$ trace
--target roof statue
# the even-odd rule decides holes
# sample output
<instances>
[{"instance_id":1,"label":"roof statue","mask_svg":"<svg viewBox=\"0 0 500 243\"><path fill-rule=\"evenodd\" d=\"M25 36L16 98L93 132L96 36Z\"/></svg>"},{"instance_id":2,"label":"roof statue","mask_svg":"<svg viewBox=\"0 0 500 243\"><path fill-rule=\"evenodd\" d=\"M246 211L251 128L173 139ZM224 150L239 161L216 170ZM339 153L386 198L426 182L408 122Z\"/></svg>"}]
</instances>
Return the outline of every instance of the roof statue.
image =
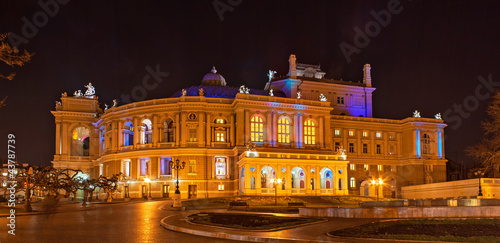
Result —
<instances>
[{"instance_id":1,"label":"roof statue","mask_svg":"<svg viewBox=\"0 0 500 243\"><path fill-rule=\"evenodd\" d=\"M105 108L104 110L107 110L108 109L108 105L106 104L104 104Z\"/></svg>"},{"instance_id":2,"label":"roof statue","mask_svg":"<svg viewBox=\"0 0 500 243\"><path fill-rule=\"evenodd\" d=\"M435 116L435 119L441 120L442 118L441 113L436 113L438 114L435 114L434 118Z\"/></svg>"},{"instance_id":3,"label":"roof statue","mask_svg":"<svg viewBox=\"0 0 500 243\"><path fill-rule=\"evenodd\" d=\"M82 94L81 90L77 90L79 91L75 91L73 94L74 97L82 97L83 96L83 92Z\"/></svg>"},{"instance_id":4,"label":"roof statue","mask_svg":"<svg viewBox=\"0 0 500 243\"><path fill-rule=\"evenodd\" d=\"M186 96L186 90L184 89L182 89L182 96Z\"/></svg>"},{"instance_id":5,"label":"roof statue","mask_svg":"<svg viewBox=\"0 0 500 243\"><path fill-rule=\"evenodd\" d=\"M319 97L319 100L325 102L327 101L327 98L321 93Z\"/></svg>"},{"instance_id":6,"label":"roof statue","mask_svg":"<svg viewBox=\"0 0 500 243\"><path fill-rule=\"evenodd\" d=\"M94 95L95 93L95 89L92 85L91 83L88 83L90 84L83 86L87 88L86 93L85 91L85 96L88 96L89 97Z\"/></svg>"},{"instance_id":7,"label":"roof statue","mask_svg":"<svg viewBox=\"0 0 500 243\"><path fill-rule=\"evenodd\" d=\"M113 107L116 107L118 103L119 102L115 99L113 99Z\"/></svg>"},{"instance_id":8,"label":"roof statue","mask_svg":"<svg viewBox=\"0 0 500 243\"><path fill-rule=\"evenodd\" d=\"M56 110L60 110L62 106L62 105L60 101L55 101L56 105L55 109L56 107Z\"/></svg>"},{"instance_id":9,"label":"roof statue","mask_svg":"<svg viewBox=\"0 0 500 243\"><path fill-rule=\"evenodd\" d=\"M67 97L67 92L63 92L62 95L62 97Z\"/></svg>"},{"instance_id":10,"label":"roof statue","mask_svg":"<svg viewBox=\"0 0 500 243\"><path fill-rule=\"evenodd\" d=\"M421 116L419 111L417 110L416 109L413 113L413 117L418 118L422 117Z\"/></svg>"},{"instance_id":11,"label":"roof statue","mask_svg":"<svg viewBox=\"0 0 500 243\"><path fill-rule=\"evenodd\" d=\"M270 89L269 94L269 96L274 96L273 91L273 89Z\"/></svg>"},{"instance_id":12,"label":"roof statue","mask_svg":"<svg viewBox=\"0 0 500 243\"><path fill-rule=\"evenodd\" d=\"M269 69L269 74L268 72L267 77L270 79L268 81L270 82L274 78L276 73L278 72L270 70Z\"/></svg>"},{"instance_id":13,"label":"roof statue","mask_svg":"<svg viewBox=\"0 0 500 243\"><path fill-rule=\"evenodd\" d=\"M344 149L343 148L342 146L338 148L337 153L340 155L345 155L346 154L346 150Z\"/></svg>"},{"instance_id":14,"label":"roof statue","mask_svg":"<svg viewBox=\"0 0 500 243\"><path fill-rule=\"evenodd\" d=\"M199 93L199 96L204 96L204 92L203 88L200 88L199 91L198 95Z\"/></svg>"},{"instance_id":15,"label":"roof statue","mask_svg":"<svg viewBox=\"0 0 500 243\"><path fill-rule=\"evenodd\" d=\"M301 91L297 92L297 99L301 99L301 92L299 92Z\"/></svg>"},{"instance_id":16,"label":"roof statue","mask_svg":"<svg viewBox=\"0 0 500 243\"><path fill-rule=\"evenodd\" d=\"M249 94L249 88L245 87L245 85L241 85L243 86L240 86L239 91L239 93L242 93Z\"/></svg>"}]
</instances>

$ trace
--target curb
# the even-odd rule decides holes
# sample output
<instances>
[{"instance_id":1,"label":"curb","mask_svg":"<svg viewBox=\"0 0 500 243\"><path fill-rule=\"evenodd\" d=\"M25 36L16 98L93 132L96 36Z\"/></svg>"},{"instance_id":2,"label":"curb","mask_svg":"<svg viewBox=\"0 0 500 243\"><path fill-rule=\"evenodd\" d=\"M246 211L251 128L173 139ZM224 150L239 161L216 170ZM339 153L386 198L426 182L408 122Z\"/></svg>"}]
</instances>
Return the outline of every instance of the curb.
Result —
<instances>
[{"instance_id":1,"label":"curb","mask_svg":"<svg viewBox=\"0 0 500 243\"><path fill-rule=\"evenodd\" d=\"M265 237L247 235L239 234L235 234L220 232L210 232L199 230L186 228L173 225L169 224L165 222L168 218L179 215L171 215L164 218L160 221L160 225L166 229L178 232L207 237L225 239L242 241L261 242L280 242L284 241L303 242L333 242L331 241L317 241L298 239L287 238Z\"/></svg>"}]
</instances>

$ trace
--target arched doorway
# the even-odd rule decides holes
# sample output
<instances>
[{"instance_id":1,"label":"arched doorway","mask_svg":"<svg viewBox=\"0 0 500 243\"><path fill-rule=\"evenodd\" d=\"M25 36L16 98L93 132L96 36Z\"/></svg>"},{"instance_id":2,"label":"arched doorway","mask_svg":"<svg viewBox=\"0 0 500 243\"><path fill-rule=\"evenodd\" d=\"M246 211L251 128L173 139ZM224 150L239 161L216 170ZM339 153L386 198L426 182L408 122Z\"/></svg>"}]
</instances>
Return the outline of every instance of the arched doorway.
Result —
<instances>
[{"instance_id":1,"label":"arched doorway","mask_svg":"<svg viewBox=\"0 0 500 243\"><path fill-rule=\"evenodd\" d=\"M360 195L363 196L370 196L370 182L366 180L364 181L360 184Z\"/></svg>"},{"instance_id":2,"label":"arched doorway","mask_svg":"<svg viewBox=\"0 0 500 243\"><path fill-rule=\"evenodd\" d=\"M74 156L89 156L89 152L90 142L89 132L88 128L84 127L78 127L74 129L73 129L72 133L71 148L71 155Z\"/></svg>"},{"instance_id":3,"label":"arched doorway","mask_svg":"<svg viewBox=\"0 0 500 243\"><path fill-rule=\"evenodd\" d=\"M301 188L301 189L305 188L305 172L302 168L298 167L295 167L292 171L292 188Z\"/></svg>"},{"instance_id":4,"label":"arched doorway","mask_svg":"<svg viewBox=\"0 0 500 243\"><path fill-rule=\"evenodd\" d=\"M330 168L323 168L320 172L321 188L324 189L331 189L332 187L333 174Z\"/></svg>"},{"instance_id":5,"label":"arched doorway","mask_svg":"<svg viewBox=\"0 0 500 243\"><path fill-rule=\"evenodd\" d=\"M273 188L273 184L270 179L274 179L276 175L275 171L272 167L268 166L266 166L262 168L261 173L261 188Z\"/></svg>"}]
</instances>

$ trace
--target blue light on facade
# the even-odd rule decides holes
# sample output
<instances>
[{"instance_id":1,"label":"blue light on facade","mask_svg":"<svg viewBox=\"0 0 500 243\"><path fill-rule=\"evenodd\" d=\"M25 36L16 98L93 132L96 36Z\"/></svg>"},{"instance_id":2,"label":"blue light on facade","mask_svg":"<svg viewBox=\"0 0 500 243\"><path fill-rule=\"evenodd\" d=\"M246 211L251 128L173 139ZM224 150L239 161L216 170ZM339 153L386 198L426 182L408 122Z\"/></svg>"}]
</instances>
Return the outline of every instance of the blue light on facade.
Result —
<instances>
[{"instance_id":1,"label":"blue light on facade","mask_svg":"<svg viewBox=\"0 0 500 243\"><path fill-rule=\"evenodd\" d=\"M438 155L440 159L441 157L441 160L443 156L441 155L443 154L442 149L442 133L443 132L439 131L437 133L438 150Z\"/></svg>"},{"instance_id":2,"label":"blue light on facade","mask_svg":"<svg viewBox=\"0 0 500 243\"><path fill-rule=\"evenodd\" d=\"M416 154L419 159L421 156L421 150L420 135L420 131L418 130L416 130Z\"/></svg>"}]
</instances>

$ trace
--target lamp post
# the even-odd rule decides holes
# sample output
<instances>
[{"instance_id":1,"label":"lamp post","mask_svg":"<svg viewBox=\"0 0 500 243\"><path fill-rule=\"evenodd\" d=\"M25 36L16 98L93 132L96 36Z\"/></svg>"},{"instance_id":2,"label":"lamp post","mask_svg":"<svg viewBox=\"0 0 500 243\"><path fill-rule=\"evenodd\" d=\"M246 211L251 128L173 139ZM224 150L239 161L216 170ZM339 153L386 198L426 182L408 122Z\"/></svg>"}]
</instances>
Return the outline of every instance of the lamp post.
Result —
<instances>
[{"instance_id":1,"label":"lamp post","mask_svg":"<svg viewBox=\"0 0 500 243\"><path fill-rule=\"evenodd\" d=\"M151 191L151 180L149 178L145 178L145 183L146 181L149 185L148 194L148 200L152 200Z\"/></svg>"},{"instance_id":2,"label":"lamp post","mask_svg":"<svg viewBox=\"0 0 500 243\"><path fill-rule=\"evenodd\" d=\"M178 208L182 208L182 205L180 201L181 197L181 195L179 189L179 170L185 169L184 168L186 163L184 162L180 163L179 159L178 159L174 162L175 161L170 161L169 163L171 168L178 171L177 172L176 189L173 199L174 197L174 202L173 207Z\"/></svg>"},{"instance_id":3,"label":"lamp post","mask_svg":"<svg viewBox=\"0 0 500 243\"><path fill-rule=\"evenodd\" d=\"M272 178L274 179L270 179L273 184L275 191L275 204L277 207L277 184L281 184L282 180L281 182L281 179L276 179Z\"/></svg>"},{"instance_id":4,"label":"lamp post","mask_svg":"<svg viewBox=\"0 0 500 243\"><path fill-rule=\"evenodd\" d=\"M26 211L28 212L32 212L32 209L30 201L31 192L30 185L30 176L33 175L33 168L31 167L29 167L28 173L26 179L26 189L25 194L27 194L26 207Z\"/></svg>"},{"instance_id":5,"label":"lamp post","mask_svg":"<svg viewBox=\"0 0 500 243\"><path fill-rule=\"evenodd\" d=\"M379 190L381 185L383 185L383 180L380 178L377 179L379 180L373 180L371 181L372 185L375 185L376 186L377 196L377 202L379 199Z\"/></svg>"},{"instance_id":6,"label":"lamp post","mask_svg":"<svg viewBox=\"0 0 500 243\"><path fill-rule=\"evenodd\" d=\"M484 174L484 172L480 170L477 171L473 173L475 174L475 175L479 177L479 188L478 197L481 196L483 196L481 184L481 179Z\"/></svg>"}]
</instances>

